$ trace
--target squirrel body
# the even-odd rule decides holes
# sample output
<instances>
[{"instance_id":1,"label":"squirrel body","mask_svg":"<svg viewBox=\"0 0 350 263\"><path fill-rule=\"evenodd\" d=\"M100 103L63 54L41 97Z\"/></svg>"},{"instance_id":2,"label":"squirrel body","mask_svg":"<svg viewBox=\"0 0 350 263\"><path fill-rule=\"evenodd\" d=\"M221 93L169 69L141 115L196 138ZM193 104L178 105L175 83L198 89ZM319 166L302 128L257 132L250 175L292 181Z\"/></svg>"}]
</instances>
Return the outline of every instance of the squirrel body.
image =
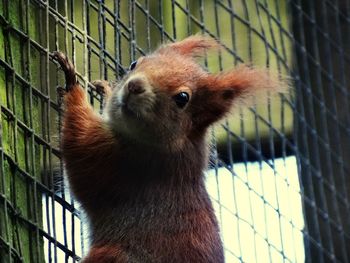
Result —
<instances>
[{"instance_id":1,"label":"squirrel body","mask_svg":"<svg viewBox=\"0 0 350 263\"><path fill-rule=\"evenodd\" d=\"M62 133L62 153L71 189L86 212L91 225L91 247L87 256L83 259L82 263L170 262L219 263L224 262L224 254L217 221L205 186L203 173L208 164L208 146L206 140L206 134L209 126L226 115L235 100L265 89L275 90L281 84L278 80L271 78L267 72L244 67L223 73L211 74L203 70L194 60L208 49L217 47L219 43L206 37L193 36L179 42L162 46L153 53L140 59L132 65L130 71L112 91L105 85L107 98L106 119L95 113L87 101L85 92L76 81L74 68L66 56L59 52L55 52L53 57L58 61L66 75L66 87L64 117Z\"/></svg>"}]
</instances>

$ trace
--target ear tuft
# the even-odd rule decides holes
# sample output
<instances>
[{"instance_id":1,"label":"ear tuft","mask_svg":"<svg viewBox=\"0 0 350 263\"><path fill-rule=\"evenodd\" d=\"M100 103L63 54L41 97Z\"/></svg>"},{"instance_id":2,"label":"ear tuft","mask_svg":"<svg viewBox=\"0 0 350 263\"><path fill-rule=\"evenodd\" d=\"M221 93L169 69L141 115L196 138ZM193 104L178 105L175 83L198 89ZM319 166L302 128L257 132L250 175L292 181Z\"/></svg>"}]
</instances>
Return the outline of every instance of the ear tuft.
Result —
<instances>
[{"instance_id":1,"label":"ear tuft","mask_svg":"<svg viewBox=\"0 0 350 263\"><path fill-rule=\"evenodd\" d=\"M266 97L268 93L273 94L280 93L284 93L288 91L289 84L287 79L283 79L280 75L267 69L260 69L249 67L245 65L241 65L234 69L229 71L216 74L211 76L210 86L216 90L223 90L223 99L227 99L238 98L244 101L253 96L257 98ZM226 92L231 91L231 95Z\"/></svg>"},{"instance_id":2,"label":"ear tuft","mask_svg":"<svg viewBox=\"0 0 350 263\"><path fill-rule=\"evenodd\" d=\"M203 56L207 50L214 49L219 49L220 45L216 40L210 37L205 36L201 35L194 35L184 39L181 41L169 44L166 45L159 48L158 51L160 53L164 53L171 50L176 52L182 55L187 56L195 57L198 56Z\"/></svg>"},{"instance_id":3,"label":"ear tuft","mask_svg":"<svg viewBox=\"0 0 350 263\"><path fill-rule=\"evenodd\" d=\"M195 96L192 99L192 104L196 106L191 108L193 123L197 130L204 130L213 123L223 118L226 114L230 112L233 106L242 103L248 104L252 102L251 98L253 97L259 100L280 92L287 92L289 85L288 81L284 80L279 75L272 72L267 69L257 69L243 65L229 71L216 74L209 74L204 78L201 81Z\"/></svg>"}]
</instances>

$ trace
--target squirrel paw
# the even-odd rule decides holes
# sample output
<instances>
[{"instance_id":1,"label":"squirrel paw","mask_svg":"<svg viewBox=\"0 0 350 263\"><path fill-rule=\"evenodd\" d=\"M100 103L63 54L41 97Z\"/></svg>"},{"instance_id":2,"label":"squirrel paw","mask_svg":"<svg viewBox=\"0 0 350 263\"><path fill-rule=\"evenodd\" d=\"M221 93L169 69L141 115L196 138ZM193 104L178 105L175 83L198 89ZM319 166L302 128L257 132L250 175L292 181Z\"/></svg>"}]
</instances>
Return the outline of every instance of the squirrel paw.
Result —
<instances>
[{"instance_id":1,"label":"squirrel paw","mask_svg":"<svg viewBox=\"0 0 350 263\"><path fill-rule=\"evenodd\" d=\"M90 83L93 85L92 88L93 89L98 93L107 96L111 93L112 89L108 81L102 80L95 80Z\"/></svg>"},{"instance_id":2,"label":"squirrel paw","mask_svg":"<svg viewBox=\"0 0 350 263\"><path fill-rule=\"evenodd\" d=\"M59 51L56 51L51 54L51 57L59 63L61 67L65 74L66 84L66 90L69 91L77 82L76 74L74 66L65 54Z\"/></svg>"}]
</instances>

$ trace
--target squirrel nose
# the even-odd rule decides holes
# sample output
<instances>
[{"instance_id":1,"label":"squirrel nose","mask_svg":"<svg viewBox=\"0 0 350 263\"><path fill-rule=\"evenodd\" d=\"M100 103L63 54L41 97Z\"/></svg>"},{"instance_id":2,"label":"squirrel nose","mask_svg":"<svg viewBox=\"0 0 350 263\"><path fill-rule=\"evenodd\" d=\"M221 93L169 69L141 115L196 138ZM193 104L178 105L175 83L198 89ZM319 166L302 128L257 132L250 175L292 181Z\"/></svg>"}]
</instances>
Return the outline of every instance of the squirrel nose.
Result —
<instances>
[{"instance_id":1,"label":"squirrel nose","mask_svg":"<svg viewBox=\"0 0 350 263\"><path fill-rule=\"evenodd\" d=\"M133 79L128 82L127 87L130 93L137 95L142 93L145 92L144 86L143 82L139 79Z\"/></svg>"}]
</instances>

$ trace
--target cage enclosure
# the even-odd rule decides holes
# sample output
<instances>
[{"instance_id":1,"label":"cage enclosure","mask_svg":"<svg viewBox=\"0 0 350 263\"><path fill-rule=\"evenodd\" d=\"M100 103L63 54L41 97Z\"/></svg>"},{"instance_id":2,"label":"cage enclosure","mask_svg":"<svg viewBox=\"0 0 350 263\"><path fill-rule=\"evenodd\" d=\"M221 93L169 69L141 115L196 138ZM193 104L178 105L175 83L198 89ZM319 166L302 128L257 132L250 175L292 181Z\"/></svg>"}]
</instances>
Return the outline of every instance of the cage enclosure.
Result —
<instances>
[{"instance_id":1,"label":"cage enclosure","mask_svg":"<svg viewBox=\"0 0 350 263\"><path fill-rule=\"evenodd\" d=\"M349 203L350 173L350 78L350 0L304 0L167 0L163 1L137 0L0 0L0 262L77 262L86 252L88 245L88 234L80 208L65 188L64 169L60 153L60 138L62 99L56 88L64 85L64 74L50 58L51 51L61 50L70 57L77 69L79 82L83 85L94 108L101 112L104 105L104 96L91 88L91 81L98 79L119 81L131 62L153 50L161 43L179 40L193 34L205 34L218 39L224 48L202 60L202 65L213 73L243 63L270 68L291 77L291 87L288 93L264 102L259 101L248 109L237 107L231 116L211 130L211 153L210 164L206 173L206 183L219 221L225 249L226 262L350 262L350 210Z\"/></svg>"}]
</instances>

